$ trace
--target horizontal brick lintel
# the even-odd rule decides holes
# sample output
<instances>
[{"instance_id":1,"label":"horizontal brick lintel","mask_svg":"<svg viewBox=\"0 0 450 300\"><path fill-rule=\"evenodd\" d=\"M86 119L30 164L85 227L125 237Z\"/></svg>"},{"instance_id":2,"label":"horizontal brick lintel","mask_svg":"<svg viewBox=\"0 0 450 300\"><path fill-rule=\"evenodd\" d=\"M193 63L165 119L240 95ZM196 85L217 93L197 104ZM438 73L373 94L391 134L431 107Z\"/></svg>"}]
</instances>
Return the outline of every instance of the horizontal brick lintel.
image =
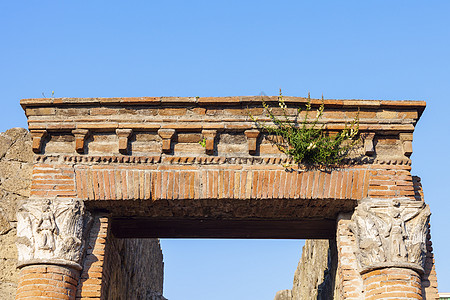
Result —
<instances>
[{"instance_id":1,"label":"horizontal brick lintel","mask_svg":"<svg viewBox=\"0 0 450 300\"><path fill-rule=\"evenodd\" d=\"M134 199L139 200L180 199L318 199L345 199L360 200L368 196L369 171L361 169L334 171L327 172L318 170L302 172L279 170L245 170L223 169L208 169L202 170L180 169L173 170L169 169L149 170L129 168L124 169L79 168L75 169L76 177L76 187L78 198L86 200L121 200Z\"/></svg>"}]
</instances>

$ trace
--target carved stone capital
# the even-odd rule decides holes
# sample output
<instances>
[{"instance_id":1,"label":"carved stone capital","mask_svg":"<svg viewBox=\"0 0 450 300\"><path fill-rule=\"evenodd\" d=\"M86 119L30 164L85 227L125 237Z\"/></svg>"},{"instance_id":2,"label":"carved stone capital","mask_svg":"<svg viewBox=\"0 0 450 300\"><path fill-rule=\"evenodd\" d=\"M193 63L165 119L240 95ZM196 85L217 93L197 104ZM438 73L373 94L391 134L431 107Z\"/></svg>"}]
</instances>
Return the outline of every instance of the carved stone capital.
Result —
<instances>
[{"instance_id":1,"label":"carved stone capital","mask_svg":"<svg viewBox=\"0 0 450 300\"><path fill-rule=\"evenodd\" d=\"M69 199L70 200L30 199L25 202L19 207L17 215L17 232L18 264L19 267L32 264L53 264L70 266L76 269L81 269L81 261L84 253L85 243L84 235L88 231L91 221L90 213L86 212L82 201Z\"/></svg>"},{"instance_id":2,"label":"carved stone capital","mask_svg":"<svg viewBox=\"0 0 450 300\"><path fill-rule=\"evenodd\" d=\"M405 199L392 199L384 200L376 199L369 199L361 202L357 207L352 217L352 223L349 227L356 237L356 255L362 272L368 271L379 268L392 267L398 267L411 268L423 274L426 252L426 238L428 231L428 225L430 213L429 207L422 202Z\"/></svg>"}]
</instances>

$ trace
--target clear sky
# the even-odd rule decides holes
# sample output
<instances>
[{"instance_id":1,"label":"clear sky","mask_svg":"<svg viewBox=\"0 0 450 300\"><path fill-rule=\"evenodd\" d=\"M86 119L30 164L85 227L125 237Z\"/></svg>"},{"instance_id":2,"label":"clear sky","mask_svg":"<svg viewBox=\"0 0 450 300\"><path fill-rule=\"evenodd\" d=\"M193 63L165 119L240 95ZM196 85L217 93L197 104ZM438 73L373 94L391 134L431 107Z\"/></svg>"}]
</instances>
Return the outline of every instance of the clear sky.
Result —
<instances>
[{"instance_id":1,"label":"clear sky","mask_svg":"<svg viewBox=\"0 0 450 300\"><path fill-rule=\"evenodd\" d=\"M448 134L450 127L450 1L381 0L373 1L158 1L83 1L24 1L2 0L0 6L0 131L27 124L18 102L22 98L49 97L54 90L56 97L188 96L213 96L277 94L279 87L287 95L320 97L346 99L427 100L427 108L417 126L414 137L413 174L421 176L427 202L432 208L432 237L441 292L450 292L450 216L450 160L447 156L450 145ZM291 287L293 276L301 250L301 241L163 240L162 244L166 262L165 295L171 300L236 299L257 300L272 299L277 290Z\"/></svg>"}]
</instances>

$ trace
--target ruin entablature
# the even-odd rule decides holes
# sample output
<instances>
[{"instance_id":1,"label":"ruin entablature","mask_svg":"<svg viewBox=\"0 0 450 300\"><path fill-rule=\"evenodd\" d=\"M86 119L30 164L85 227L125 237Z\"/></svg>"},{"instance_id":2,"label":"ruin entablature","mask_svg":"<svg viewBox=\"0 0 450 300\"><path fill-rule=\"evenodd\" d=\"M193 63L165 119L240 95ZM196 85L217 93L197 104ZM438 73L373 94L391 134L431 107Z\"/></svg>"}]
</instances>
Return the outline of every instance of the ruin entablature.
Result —
<instances>
[{"instance_id":1,"label":"ruin entablature","mask_svg":"<svg viewBox=\"0 0 450 300\"><path fill-rule=\"evenodd\" d=\"M433 268L431 249L427 244L429 209L423 200L419 179L411 175L412 144L414 128L425 107L424 101L334 100L324 100L325 112L319 121L330 134L341 130L358 115L361 140L348 159L341 165L328 168L308 168L295 164L278 149L250 118L250 113L261 121L271 121L264 113L260 97L178 97L25 99L20 102L28 118L35 156L30 200L19 211L23 225L19 226L19 261L24 270L38 264L63 266L81 279L67 287L76 297L101 297L103 287L108 279L99 272L96 286L86 276L93 258L103 262L105 253L85 250L93 217L102 221L106 248L108 233L120 237L194 237L249 238L319 238L336 239L339 257L340 294L343 299L363 299L364 295L373 295L377 299L388 297L391 291L382 290L374 278L388 274L406 274L411 280L400 282L393 293L403 293L404 299L414 299L437 292L435 281L430 275ZM306 103L307 98L283 97L293 118L297 107ZM264 101L273 107L278 106L278 97L264 97ZM312 99L313 108L323 102L318 99ZM76 220L67 227L66 218ZM67 244L66 240L75 241L76 247ZM50 225L41 229L46 220ZM51 230L57 225L60 231Z\"/></svg>"}]
</instances>

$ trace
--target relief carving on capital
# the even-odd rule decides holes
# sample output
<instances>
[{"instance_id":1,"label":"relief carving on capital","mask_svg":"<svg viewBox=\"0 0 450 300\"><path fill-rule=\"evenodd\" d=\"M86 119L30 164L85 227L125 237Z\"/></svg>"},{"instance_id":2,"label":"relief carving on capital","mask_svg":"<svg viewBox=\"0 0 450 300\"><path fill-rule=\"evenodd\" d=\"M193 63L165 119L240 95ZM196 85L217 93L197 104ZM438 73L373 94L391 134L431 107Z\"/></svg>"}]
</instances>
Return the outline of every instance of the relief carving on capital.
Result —
<instances>
[{"instance_id":1,"label":"relief carving on capital","mask_svg":"<svg viewBox=\"0 0 450 300\"><path fill-rule=\"evenodd\" d=\"M86 210L82 201L70 199L66 200L34 199L30 199L23 203L19 208L17 215L18 220L17 231L18 265L21 266L32 264L44 263L66 265L79 269L84 251L85 241L84 236L90 225L92 219Z\"/></svg>"},{"instance_id":2,"label":"relief carving on capital","mask_svg":"<svg viewBox=\"0 0 450 300\"><path fill-rule=\"evenodd\" d=\"M349 229L354 233L357 247L356 254L362 272L384 267L405 267L414 269L423 273L426 253L426 237L428 233L428 225L430 213L429 206L420 201L413 201L404 199L386 200L378 200L370 199L362 202L358 205L352 217L352 222Z\"/></svg>"}]
</instances>

